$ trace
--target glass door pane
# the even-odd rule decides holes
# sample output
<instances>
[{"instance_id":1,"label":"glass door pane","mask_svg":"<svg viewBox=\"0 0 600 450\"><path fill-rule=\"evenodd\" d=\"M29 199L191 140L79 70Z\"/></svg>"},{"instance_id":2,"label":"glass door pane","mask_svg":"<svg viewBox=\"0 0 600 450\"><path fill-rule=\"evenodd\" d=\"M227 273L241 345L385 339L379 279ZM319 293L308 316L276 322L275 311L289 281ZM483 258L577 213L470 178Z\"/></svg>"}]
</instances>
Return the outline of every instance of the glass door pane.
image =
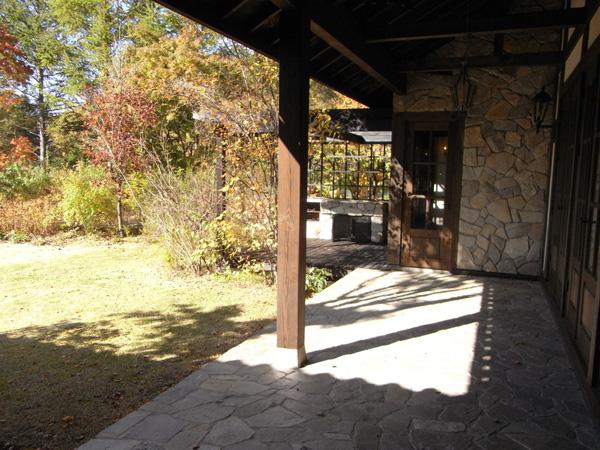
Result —
<instances>
[{"instance_id":1,"label":"glass door pane","mask_svg":"<svg viewBox=\"0 0 600 450\"><path fill-rule=\"evenodd\" d=\"M413 191L411 195L411 227L415 229L429 229L434 230L443 228L444 223L446 180L446 172L448 148L448 132L434 131L416 131L414 138L413 158L411 164L411 170L413 185Z\"/></svg>"}]
</instances>

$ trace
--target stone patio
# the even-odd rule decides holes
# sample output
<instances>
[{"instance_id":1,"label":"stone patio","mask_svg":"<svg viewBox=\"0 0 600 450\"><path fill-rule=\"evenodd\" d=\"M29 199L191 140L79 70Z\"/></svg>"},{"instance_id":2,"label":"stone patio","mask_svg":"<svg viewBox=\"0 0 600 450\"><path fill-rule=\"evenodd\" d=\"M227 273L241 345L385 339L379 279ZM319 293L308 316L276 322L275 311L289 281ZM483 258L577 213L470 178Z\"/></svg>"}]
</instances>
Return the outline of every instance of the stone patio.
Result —
<instances>
[{"instance_id":1,"label":"stone patio","mask_svg":"<svg viewBox=\"0 0 600 450\"><path fill-rule=\"evenodd\" d=\"M540 285L536 282L456 276L441 272L389 272L359 268L308 302L306 344L310 364L299 370L289 370L276 365L274 325L231 350L104 431L80 448L84 450L113 449L345 449L433 449L437 448L528 449L599 449L599 439Z\"/></svg>"},{"instance_id":2,"label":"stone patio","mask_svg":"<svg viewBox=\"0 0 600 450\"><path fill-rule=\"evenodd\" d=\"M357 268L368 268L383 269L387 268L386 255L386 246L377 244L360 244L349 241L335 241L319 239L307 239L307 264L311 266L322 267L332 267L342 269L351 270Z\"/></svg>"}]
</instances>

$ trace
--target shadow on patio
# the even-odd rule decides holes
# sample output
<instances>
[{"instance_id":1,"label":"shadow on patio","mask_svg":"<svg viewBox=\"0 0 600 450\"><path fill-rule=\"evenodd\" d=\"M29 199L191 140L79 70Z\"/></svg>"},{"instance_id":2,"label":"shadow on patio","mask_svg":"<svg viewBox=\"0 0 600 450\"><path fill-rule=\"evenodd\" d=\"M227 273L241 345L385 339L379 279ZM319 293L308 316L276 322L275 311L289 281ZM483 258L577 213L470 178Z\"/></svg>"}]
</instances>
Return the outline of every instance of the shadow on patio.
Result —
<instances>
[{"instance_id":1,"label":"shadow on patio","mask_svg":"<svg viewBox=\"0 0 600 450\"><path fill-rule=\"evenodd\" d=\"M200 448L279 449L299 448L310 449L492 448L507 449L530 448L559 449L599 448L595 430L539 284L531 282L455 276L440 272L387 272L359 269L308 302L307 323L308 366L299 370L285 370L275 362L273 325L230 351L100 434L82 449L179 449Z\"/></svg>"}]
</instances>

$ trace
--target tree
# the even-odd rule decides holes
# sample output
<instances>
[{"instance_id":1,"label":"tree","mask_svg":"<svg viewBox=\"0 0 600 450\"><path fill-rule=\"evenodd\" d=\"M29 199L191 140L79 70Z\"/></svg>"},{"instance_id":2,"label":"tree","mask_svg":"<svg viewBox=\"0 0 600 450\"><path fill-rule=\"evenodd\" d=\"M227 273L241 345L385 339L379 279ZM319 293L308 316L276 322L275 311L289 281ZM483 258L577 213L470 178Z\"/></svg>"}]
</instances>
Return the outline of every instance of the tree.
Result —
<instances>
[{"instance_id":1,"label":"tree","mask_svg":"<svg viewBox=\"0 0 600 450\"><path fill-rule=\"evenodd\" d=\"M4 26L0 25L0 108L7 109L13 106L18 102L18 98L13 93L12 88L16 85L24 83L27 79L30 73L29 69L23 61L24 56L18 46L16 38L9 33Z\"/></svg>"},{"instance_id":2,"label":"tree","mask_svg":"<svg viewBox=\"0 0 600 450\"><path fill-rule=\"evenodd\" d=\"M54 11L46 0L1 0L0 5L0 17L9 31L18 40L23 56L23 60L32 71L24 87L13 89L20 95L24 96L35 109L37 119L36 128L38 150L37 155L40 162L45 163L48 157L48 139L47 128L49 119L52 114L63 110L68 103L75 101L74 95L81 91L86 79L85 64L72 36L65 34Z\"/></svg>"},{"instance_id":3,"label":"tree","mask_svg":"<svg viewBox=\"0 0 600 450\"><path fill-rule=\"evenodd\" d=\"M33 155L30 151L32 143L26 136L25 127L29 121L27 114L27 106L23 99L14 93L14 89L23 85L30 74L30 70L23 60L24 56L19 47L16 38L9 33L6 28L0 25L0 166L23 159L28 159Z\"/></svg>"},{"instance_id":4,"label":"tree","mask_svg":"<svg viewBox=\"0 0 600 450\"><path fill-rule=\"evenodd\" d=\"M53 164L65 167L74 167L80 161L85 159L85 141L84 143L85 128L82 116L82 107L70 109L53 118L48 127L48 134L52 144Z\"/></svg>"},{"instance_id":5,"label":"tree","mask_svg":"<svg viewBox=\"0 0 600 450\"><path fill-rule=\"evenodd\" d=\"M258 54L195 24L188 24L176 36L166 35L148 45L129 47L123 56L135 84L148 93L156 104L161 123L147 144L176 167L200 167L212 164L216 166L219 180L224 180L227 202L227 220L235 223L237 230L251 236L244 240L253 244L255 253L273 256L276 243L277 130L278 78L278 65ZM351 103L342 96L321 85L313 84L311 103L318 108L330 108ZM225 166L225 177L220 169Z\"/></svg>"},{"instance_id":6,"label":"tree","mask_svg":"<svg viewBox=\"0 0 600 450\"><path fill-rule=\"evenodd\" d=\"M25 101L18 101L11 106L6 108L0 108L0 155L5 155L8 159L12 150L12 146L11 141L15 138L21 136L25 136L31 139L31 136L28 131L35 128L36 123L35 110Z\"/></svg>"},{"instance_id":7,"label":"tree","mask_svg":"<svg viewBox=\"0 0 600 450\"><path fill-rule=\"evenodd\" d=\"M25 136L21 135L13 138L10 143L11 147L11 151L7 154L0 154L0 170L8 165L16 163L24 164L36 159L32 142Z\"/></svg>"},{"instance_id":8,"label":"tree","mask_svg":"<svg viewBox=\"0 0 600 450\"><path fill-rule=\"evenodd\" d=\"M156 41L166 34L175 34L183 22L182 18L149 0L1 0L0 5L0 22L5 24L6 28L19 42L22 53L22 59L31 70L24 86L13 87L12 91L27 100L35 109L37 120L35 128L30 131L37 144L37 154L40 162L47 163L50 149L53 143L49 131L50 124L58 116L79 105L82 100L82 93L108 76L116 57L127 47L145 45Z\"/></svg>"},{"instance_id":9,"label":"tree","mask_svg":"<svg viewBox=\"0 0 600 450\"><path fill-rule=\"evenodd\" d=\"M101 89L90 96L85 108L84 121L89 133L89 156L95 164L107 166L115 186L117 222L119 236L124 236L122 202L124 185L127 180L127 175L134 171L143 169L146 164L144 152L146 135L149 129L157 124L157 117L154 104L146 95L124 80L124 76L117 76L106 80L101 86Z\"/></svg>"},{"instance_id":10,"label":"tree","mask_svg":"<svg viewBox=\"0 0 600 450\"><path fill-rule=\"evenodd\" d=\"M131 46L124 52L123 59L132 83L145 92L155 102L157 114L160 118L160 125L149 138L148 144L160 159L177 167L193 167L206 156L205 150L211 139L211 134L203 135L201 140L195 117L199 112L197 99L203 89L218 73L216 57L207 53L205 49L210 43L211 37L196 26L187 26L174 36L163 36L158 41L142 46Z\"/></svg>"},{"instance_id":11,"label":"tree","mask_svg":"<svg viewBox=\"0 0 600 450\"><path fill-rule=\"evenodd\" d=\"M80 49L85 58L89 82L93 83L99 78L107 76L115 58L121 49L131 46L143 46L158 41L163 35L175 33L180 27L183 20L179 15L159 6L155 2L148 0L47 0L59 23L70 36L75 36Z\"/></svg>"}]
</instances>

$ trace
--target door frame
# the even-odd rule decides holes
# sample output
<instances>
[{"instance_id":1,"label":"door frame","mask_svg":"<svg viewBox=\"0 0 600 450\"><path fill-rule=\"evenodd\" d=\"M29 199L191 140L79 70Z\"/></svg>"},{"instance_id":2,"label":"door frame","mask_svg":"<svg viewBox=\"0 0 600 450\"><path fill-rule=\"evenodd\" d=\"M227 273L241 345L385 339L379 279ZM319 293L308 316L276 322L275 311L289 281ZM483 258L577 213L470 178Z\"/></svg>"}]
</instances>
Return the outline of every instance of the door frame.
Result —
<instances>
[{"instance_id":1,"label":"door frame","mask_svg":"<svg viewBox=\"0 0 600 450\"><path fill-rule=\"evenodd\" d=\"M458 112L395 112L393 116L390 182L388 237L387 258L389 264L401 265L403 241L408 225L404 223L403 204L406 182L406 174L405 167L407 159L406 146L408 124L416 122L430 122L445 123L448 129L447 193L445 202L448 206L448 219L447 229L450 234L451 244L451 253L449 270L455 270L457 261L460 211L460 204L462 193L463 145L465 122L465 114Z\"/></svg>"},{"instance_id":2,"label":"door frame","mask_svg":"<svg viewBox=\"0 0 600 450\"><path fill-rule=\"evenodd\" d=\"M596 63L588 66L578 74L579 80L575 86L580 90L578 110L577 132L577 143L579 162L574 178L575 187L572 199L574 206L583 200L582 210L575 209L569 232L571 236L571 246L580 253L578 260L571 250L567 277L569 284L566 295L564 314L568 331L571 335L578 353L584 365L588 382L593 386L598 384L599 359L598 350L598 324L600 317L600 268L597 263L599 249L598 242L598 227L594 228L595 240L593 251L596 264L590 272L587 263L589 255L588 240L592 229L589 216L592 206L594 193L597 180L597 166L600 149L600 110L598 104L600 97L600 64ZM578 265L579 284L576 288L577 303L574 329L570 329L570 321L568 307L571 285L571 266ZM586 309L586 293L590 294L587 300L591 307L587 309L586 317L592 321L590 330L585 329L584 313ZM576 240L579 234L582 241Z\"/></svg>"},{"instance_id":3,"label":"door frame","mask_svg":"<svg viewBox=\"0 0 600 450\"><path fill-rule=\"evenodd\" d=\"M571 232L573 225L572 207L576 186L575 177L578 161L576 157L579 137L576 129L580 119L581 94L580 89L574 88L569 92L568 98L562 98L559 105L559 109L555 154L553 185L549 187L552 191L552 202L549 221L546 232L556 242L551 242L548 248L548 265L544 276L549 290L553 293L561 316L565 315L567 303L568 272L572 239Z\"/></svg>"},{"instance_id":4,"label":"door frame","mask_svg":"<svg viewBox=\"0 0 600 450\"><path fill-rule=\"evenodd\" d=\"M570 348L574 353L577 365L597 399L600 398L600 283L596 282L592 292L594 303L586 315L592 323L588 334L589 340L589 347L582 345L578 329L582 324L584 310L582 303L583 289L588 283L586 276L586 239L588 232L587 216L592 192L592 175L597 168L592 165L600 150L600 109L597 102L600 97L600 41L594 54L589 56L586 64L579 67L561 87L560 100L561 104L566 106L559 116L557 148L557 158L564 157L565 153L575 152L573 160L570 165L570 173L561 175L572 178L570 189L567 194L569 210L567 221L556 221L553 216L548 224L550 233L555 233L554 227L559 228L558 232L565 234L566 262L557 266L559 271L563 272L564 283L556 285L551 278L553 274L550 263L544 281L549 293L556 299L557 313L561 320L561 326L568 337ZM586 119L590 120L584 98L595 97L595 108L591 136L591 147L587 153L581 148L587 132ZM570 322L574 319L567 317L569 298L576 289L577 302L575 314L575 330ZM578 210L574 210L582 184L585 190L584 215L577 214ZM571 272L574 264L578 265L579 281L574 285ZM585 167L590 173L582 181L581 168L582 163L593 167ZM570 111L575 108L575 115L566 123L564 115ZM593 276L600 279L600 264L594 270ZM583 228L581 242L577 242L575 234ZM573 260L573 251L580 251L580 260ZM562 168L559 164L554 166L555 178ZM550 249L549 262L557 257ZM596 256L600 255L600 248L595 248ZM556 191L558 185L550 187ZM579 250L573 247L581 245ZM596 239L600 238L597 230Z\"/></svg>"}]
</instances>

